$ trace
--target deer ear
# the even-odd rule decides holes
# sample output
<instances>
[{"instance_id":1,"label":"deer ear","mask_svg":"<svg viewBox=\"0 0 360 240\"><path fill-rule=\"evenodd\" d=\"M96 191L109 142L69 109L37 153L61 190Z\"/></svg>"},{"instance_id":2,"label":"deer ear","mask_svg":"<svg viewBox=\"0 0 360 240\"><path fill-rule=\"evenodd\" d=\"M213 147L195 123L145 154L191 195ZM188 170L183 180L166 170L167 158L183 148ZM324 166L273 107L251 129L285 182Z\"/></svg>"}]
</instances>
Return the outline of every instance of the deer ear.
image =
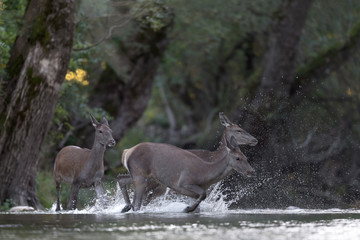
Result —
<instances>
[{"instance_id":1,"label":"deer ear","mask_svg":"<svg viewBox=\"0 0 360 240\"><path fill-rule=\"evenodd\" d=\"M103 116L101 120L101 123L106 125L109 126L108 120L107 120L105 116Z\"/></svg>"},{"instance_id":2,"label":"deer ear","mask_svg":"<svg viewBox=\"0 0 360 240\"><path fill-rule=\"evenodd\" d=\"M96 128L99 123L94 117L91 113L89 113L91 121L92 121L92 125Z\"/></svg>"},{"instance_id":3,"label":"deer ear","mask_svg":"<svg viewBox=\"0 0 360 240\"><path fill-rule=\"evenodd\" d=\"M228 147L233 150L237 149L238 147L237 141L236 140L234 136L232 136L229 142L226 138L227 147Z\"/></svg>"},{"instance_id":4,"label":"deer ear","mask_svg":"<svg viewBox=\"0 0 360 240\"><path fill-rule=\"evenodd\" d=\"M223 112L220 112L219 115L220 120L221 124L225 127L229 127L232 123Z\"/></svg>"}]
</instances>

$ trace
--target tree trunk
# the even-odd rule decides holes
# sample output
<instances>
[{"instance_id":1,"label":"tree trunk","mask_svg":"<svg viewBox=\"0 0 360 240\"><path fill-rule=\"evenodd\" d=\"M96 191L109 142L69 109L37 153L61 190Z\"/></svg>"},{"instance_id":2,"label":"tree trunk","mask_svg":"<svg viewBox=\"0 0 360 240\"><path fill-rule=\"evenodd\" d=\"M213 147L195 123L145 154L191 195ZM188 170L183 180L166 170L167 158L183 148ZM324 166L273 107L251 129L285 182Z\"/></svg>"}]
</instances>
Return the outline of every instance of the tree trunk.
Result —
<instances>
[{"instance_id":1,"label":"tree trunk","mask_svg":"<svg viewBox=\"0 0 360 240\"><path fill-rule=\"evenodd\" d=\"M71 53L75 23L75 0L60 0L56 1L46 0L30 0L26 9L22 31L15 41L7 68L8 78L3 84L5 93L0 100L0 204L10 198L16 205L28 205L37 208L42 208L36 194L36 179L37 167L41 146L48 130L64 77L66 73Z\"/></svg>"},{"instance_id":2,"label":"tree trunk","mask_svg":"<svg viewBox=\"0 0 360 240\"><path fill-rule=\"evenodd\" d=\"M281 150L281 143L288 143L290 135L286 131L286 118L289 116L284 112L289 102L291 85L295 78L295 74L297 51L302 31L312 0L294 0L290 1L284 0L275 15L272 23L268 46L268 50L264 57L263 68L259 86L254 97L249 105L249 114L240 113L244 117L243 122L246 129L258 138L261 151L256 152L257 157L263 159L260 155L267 156L276 162L282 158L286 158L286 154ZM273 163L268 166L271 169L279 167L278 165Z\"/></svg>"},{"instance_id":3,"label":"tree trunk","mask_svg":"<svg viewBox=\"0 0 360 240\"><path fill-rule=\"evenodd\" d=\"M94 107L100 107L108 111L115 118L111 123L113 131L113 136L118 142L125 134L141 117L147 106L148 101L151 96L152 88L156 72L161 59L168 43L168 29L172 26L173 16L170 15L166 25L159 30L155 31L149 26L137 27L140 29L126 42L117 42L118 45L123 58L127 58L127 61L121 61L122 65L107 64L107 67L101 75L95 87L90 100L90 105ZM113 69L127 69L125 76L121 76Z\"/></svg>"},{"instance_id":4,"label":"tree trunk","mask_svg":"<svg viewBox=\"0 0 360 240\"><path fill-rule=\"evenodd\" d=\"M272 29L269 40L269 47L264 59L263 66L263 70L261 78L261 82L254 99L251 104L253 110L263 113L268 113L272 111L288 100L290 93L291 84L295 78L294 77L296 60L298 45L307 14L313 0L291 0L293 1L284 0L275 15L275 19L272 25Z\"/></svg>"},{"instance_id":5,"label":"tree trunk","mask_svg":"<svg viewBox=\"0 0 360 240\"><path fill-rule=\"evenodd\" d=\"M260 84L246 111L240 110L238 114L245 129L258 138L259 142L258 146L247 150L247 154L249 158L255 160L251 163L257 171L259 175L263 177L268 190L273 192L272 196L252 195L260 201L251 200L246 204L260 203L262 198L266 198L265 202L274 202L274 199L269 199L273 196L284 197L278 204L287 204L286 199L287 195L283 193L281 187L284 186L284 179L279 176L283 165L289 161L296 161L298 156L294 150L290 148L291 136L287 130L288 118L288 114L285 112L290 100L291 85L295 78L295 71L298 45L300 40L301 34L312 0L283 0L279 9L274 16L268 43L268 50L264 57ZM236 179L224 183L233 189L238 187L238 182L243 180ZM268 182L266 179L272 179Z\"/></svg>"}]
</instances>

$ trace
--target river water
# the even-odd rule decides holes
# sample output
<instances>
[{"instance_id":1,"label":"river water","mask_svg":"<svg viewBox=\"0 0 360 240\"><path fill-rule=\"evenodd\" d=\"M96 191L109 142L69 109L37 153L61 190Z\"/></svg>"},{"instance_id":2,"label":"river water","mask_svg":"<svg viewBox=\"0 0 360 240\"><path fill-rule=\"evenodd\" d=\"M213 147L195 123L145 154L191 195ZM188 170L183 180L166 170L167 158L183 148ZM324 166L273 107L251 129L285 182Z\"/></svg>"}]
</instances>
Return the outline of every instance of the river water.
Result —
<instances>
[{"instance_id":1,"label":"river water","mask_svg":"<svg viewBox=\"0 0 360 240\"><path fill-rule=\"evenodd\" d=\"M302 209L295 207L289 207L285 209L245 209L229 210L226 203L218 198L214 201L211 197L201 204L199 213L181 213L186 206L186 199L172 198L160 199L145 207L139 212L119 213L124 205L122 198L117 198L105 209L98 206L90 206L82 210L54 212L55 204L50 210L25 213L16 213L6 212L0 213L0 239L10 240L15 239L100 239L159 239L174 240L191 239L202 240L211 239L232 240L246 239L267 240L282 239L301 240L305 239L348 240L360 239L360 210L354 209Z\"/></svg>"},{"instance_id":2,"label":"river water","mask_svg":"<svg viewBox=\"0 0 360 240\"><path fill-rule=\"evenodd\" d=\"M220 239L224 240L241 239L289 239L293 240L314 239L339 239L343 240L350 239L360 239L360 212L353 210L341 210L337 209L327 210L310 210L298 209L284 210L276 209L254 210L233 210L226 212L203 212L191 214L177 213L157 213L145 212L120 214L122 213L62 213L58 214L45 212L15 214L11 213L0 214L0 239L90 239L180 239Z\"/></svg>"}]
</instances>

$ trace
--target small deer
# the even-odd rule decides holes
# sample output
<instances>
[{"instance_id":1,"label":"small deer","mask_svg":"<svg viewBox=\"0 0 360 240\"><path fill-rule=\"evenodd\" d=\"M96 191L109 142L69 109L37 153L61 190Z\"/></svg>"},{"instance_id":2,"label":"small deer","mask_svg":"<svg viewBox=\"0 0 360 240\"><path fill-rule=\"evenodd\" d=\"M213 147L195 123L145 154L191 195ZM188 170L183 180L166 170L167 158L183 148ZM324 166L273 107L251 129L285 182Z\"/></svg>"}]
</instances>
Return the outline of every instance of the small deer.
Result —
<instances>
[{"instance_id":1,"label":"small deer","mask_svg":"<svg viewBox=\"0 0 360 240\"><path fill-rule=\"evenodd\" d=\"M62 182L64 182L71 185L71 192L66 209L68 210L72 210L76 209L76 206L79 189L94 186L98 198L102 200L104 192L101 180L104 174L104 168L103 159L106 148L115 146L115 141L112 135L112 131L109 126L107 119L103 117L100 124L90 113L90 118L95 129L95 137L92 149L81 148L77 146L67 146L61 149L57 155L55 161L53 174L56 185L57 197L57 204L56 211L60 211L60 187Z\"/></svg>"},{"instance_id":2,"label":"small deer","mask_svg":"<svg viewBox=\"0 0 360 240\"><path fill-rule=\"evenodd\" d=\"M219 114L220 123L225 127L223 135L220 144L225 146L230 140L233 136L236 141L236 145L245 145L254 146L258 143L257 139L241 128L236 124L230 121L226 115L221 111ZM147 205L150 201L164 194L165 194L167 187L163 185L156 181L148 181L147 186L145 192L145 197L143 205ZM216 160L213 155L213 152L206 150L198 149L194 149L190 150L186 150L196 155L202 159L202 160L212 162ZM133 184L133 180L129 174L122 174L117 177L119 182L119 184L123 184L123 189L125 189L127 185ZM122 155L125 156L125 154Z\"/></svg>"},{"instance_id":3,"label":"small deer","mask_svg":"<svg viewBox=\"0 0 360 240\"><path fill-rule=\"evenodd\" d=\"M143 196L146 191L148 184L156 182L162 185L170 188L181 194L195 198L197 199L192 205L187 207L183 212L193 212L206 197L206 190L213 184L221 180L232 173L234 170L246 176L253 176L255 172L248 162L244 154L240 151L239 144L239 138L229 134L227 130L234 130L239 133L242 132L247 136L247 143L256 144L257 140L237 126L235 126L228 121L224 121L221 113L220 118L222 123L226 128L222 137L221 143L218 149L214 152L210 152L197 150L197 155L189 151L181 149L171 145L158 143L142 143L123 151L122 162L129 172L131 177L120 177L118 181L122 191L126 205L121 212L129 211L131 208L135 211L139 210L141 206ZM135 195L132 205L125 186L133 182L135 186ZM202 157L206 158L206 162L203 158Z\"/></svg>"}]
</instances>

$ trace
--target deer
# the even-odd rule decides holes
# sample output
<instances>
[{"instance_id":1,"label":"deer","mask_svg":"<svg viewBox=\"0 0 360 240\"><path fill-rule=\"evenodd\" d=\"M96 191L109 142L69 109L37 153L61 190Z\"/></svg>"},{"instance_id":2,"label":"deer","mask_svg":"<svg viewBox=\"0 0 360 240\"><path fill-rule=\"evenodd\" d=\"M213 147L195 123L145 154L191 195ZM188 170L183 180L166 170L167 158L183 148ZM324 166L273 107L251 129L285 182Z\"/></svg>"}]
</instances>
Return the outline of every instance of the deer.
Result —
<instances>
[{"instance_id":1,"label":"deer","mask_svg":"<svg viewBox=\"0 0 360 240\"><path fill-rule=\"evenodd\" d=\"M88 188L94 186L96 192L97 198L103 201L104 190L101 181L104 174L104 166L103 159L106 148L115 146L116 143L112 135L112 131L106 118L102 116L101 123L98 122L91 113L89 113L92 124L95 129L95 136L92 148L91 149L83 148L76 146L67 146L61 149L58 153L55 160L53 175L56 184L57 202L56 211L60 211L60 189L62 181L71 186L71 192L66 208L68 210L75 210L77 202L78 194L80 188Z\"/></svg>"},{"instance_id":2,"label":"deer","mask_svg":"<svg viewBox=\"0 0 360 240\"><path fill-rule=\"evenodd\" d=\"M224 142L225 138L230 140L233 135L238 145L244 145L255 146L258 142L258 140L236 124L229 120L229 119L223 112L219 112L219 117L221 125L225 127L223 135L225 136L219 144L227 144ZM165 194L167 187L163 185L156 181L148 181L148 183L145 192L145 198L143 202L144 207L146 205L154 199L160 196ZM211 162L215 160L213 156L211 151L200 149L194 149L190 150L186 150L196 155L205 161ZM117 177L119 184L122 184L125 189L127 185L133 184L132 177L128 174L119 174Z\"/></svg>"},{"instance_id":3,"label":"deer","mask_svg":"<svg viewBox=\"0 0 360 240\"><path fill-rule=\"evenodd\" d=\"M126 204L121 212L126 212L132 209L137 212L140 209L144 193L150 190L155 189L160 192L168 187L179 193L196 199L193 205L187 207L183 212L193 212L206 197L206 190L213 184L221 180L231 174L234 170L246 176L253 176L255 171L248 162L246 157L240 150L239 145L247 144L253 146L257 145L257 140L244 130L237 125L233 123L222 113L219 114L221 123L225 128L219 147L216 151L212 152L204 150L194 150L190 151L178 148L169 144L155 143L141 143L129 149L124 150L122 157L122 163L128 171L130 175L119 175L118 180ZM126 187L130 184L135 184L135 196L131 205Z\"/></svg>"}]
</instances>

